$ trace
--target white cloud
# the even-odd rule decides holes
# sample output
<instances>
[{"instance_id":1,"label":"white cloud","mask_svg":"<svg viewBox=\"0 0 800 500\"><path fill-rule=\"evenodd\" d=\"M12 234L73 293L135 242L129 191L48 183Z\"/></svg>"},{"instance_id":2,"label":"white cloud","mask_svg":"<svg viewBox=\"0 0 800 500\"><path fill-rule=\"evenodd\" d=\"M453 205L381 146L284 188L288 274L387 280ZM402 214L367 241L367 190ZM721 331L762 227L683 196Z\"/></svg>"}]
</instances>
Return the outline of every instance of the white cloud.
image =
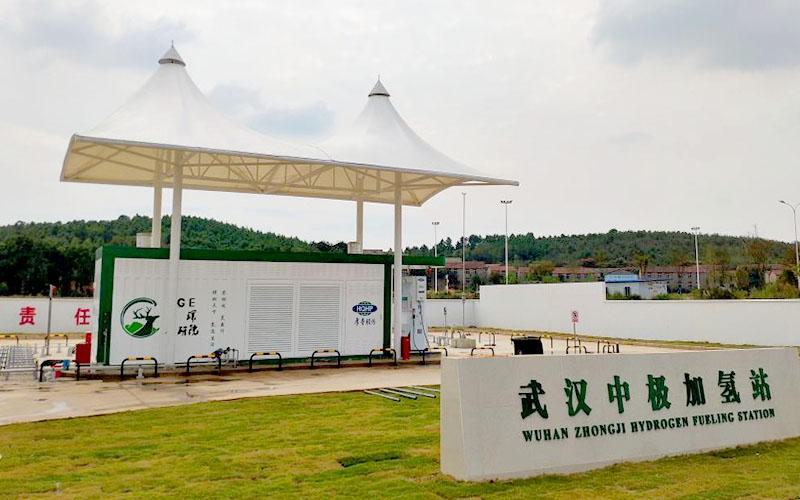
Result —
<instances>
[{"instance_id":1,"label":"white cloud","mask_svg":"<svg viewBox=\"0 0 800 500\"><path fill-rule=\"evenodd\" d=\"M144 67L152 64L153 54L165 51L171 39L189 40L193 37L182 22L159 16L153 19L129 18L110 8L110 4L94 1L51 2L39 0L7 2L0 18L0 39L29 56L45 59L56 57L85 65L107 67L111 66Z\"/></svg>"},{"instance_id":2,"label":"white cloud","mask_svg":"<svg viewBox=\"0 0 800 500\"><path fill-rule=\"evenodd\" d=\"M609 49L614 59L623 63L636 63L653 58L689 58L701 65L750 70L800 66L800 32L797 21L800 17L800 3L792 0L774 0L733 2L722 0L652 0L648 1L608 0L602 1L592 38L596 44Z\"/></svg>"},{"instance_id":3,"label":"white cloud","mask_svg":"<svg viewBox=\"0 0 800 500\"><path fill-rule=\"evenodd\" d=\"M543 235L628 229L685 229L698 224L705 231L744 235L757 223L762 236L792 239L791 215L775 201L791 198L800 177L796 164L800 154L800 99L793 36L784 26L796 19L784 4L740 2L709 20L711 9L677 2L670 13L661 14L662 3L613 4L586 2L455 3L342 1L338 2L180 2L46 3L0 2L0 56L6 71L1 80L0 169L14 181L0 184L1 222L117 217L121 213L149 213L152 195L148 189L59 183L58 174L70 134L91 128L123 102L145 81L173 37L192 78L226 112L265 131L309 137L324 135L357 116L379 72L399 112L422 137L448 155L498 177L519 179L520 188L468 188L467 233L502 232L502 199L515 199L509 211L509 230ZM185 194L186 212L314 240L349 240L355 236L355 204L345 202L193 192ZM431 244L431 220L441 220L440 236L461 236L461 190L452 188L421 207L404 210L406 244ZM387 248L392 245L392 207L367 205L365 246ZM764 25L765 29L738 18L746 14ZM697 35L698 28L712 23L711 32ZM52 26L60 18L70 29ZM41 28L32 18L43 15ZM749 5L766 5L757 13ZM730 40L739 31L742 41Z\"/></svg>"}]
</instances>

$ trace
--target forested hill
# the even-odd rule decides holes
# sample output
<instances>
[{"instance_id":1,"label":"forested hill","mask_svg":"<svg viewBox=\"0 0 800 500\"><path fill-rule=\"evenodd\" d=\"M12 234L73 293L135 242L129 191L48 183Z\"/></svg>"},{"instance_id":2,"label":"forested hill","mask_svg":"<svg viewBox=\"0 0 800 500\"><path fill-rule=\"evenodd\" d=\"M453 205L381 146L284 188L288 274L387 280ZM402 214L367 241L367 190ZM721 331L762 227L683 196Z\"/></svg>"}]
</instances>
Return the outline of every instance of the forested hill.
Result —
<instances>
[{"instance_id":1,"label":"forested hill","mask_svg":"<svg viewBox=\"0 0 800 500\"><path fill-rule=\"evenodd\" d=\"M102 245L135 245L136 233L151 231L151 218L137 215L133 217L121 216L117 220L103 221L79 221L48 223L31 223L19 222L13 225L0 226L0 243L16 236L28 237L38 241L48 242L60 246L85 245L96 248ZM298 251L329 251L332 247L324 242L310 243L291 237L287 237L268 232L263 232L213 220L197 217L183 216L181 245L188 248ZM169 243L170 217L165 215L162 220L162 239L164 244ZM345 251L346 245L342 244L337 247L339 251Z\"/></svg>"},{"instance_id":2,"label":"forested hill","mask_svg":"<svg viewBox=\"0 0 800 500\"><path fill-rule=\"evenodd\" d=\"M558 266L616 267L635 266L636 255L647 256L649 265L684 265L695 261L694 235L688 232L646 231L618 231L613 229L606 233L536 237L533 233L509 235L509 261L516 264L525 264L532 261L547 260ZM758 238L700 234L699 239L700 260L709 262L717 260L733 265L763 261L771 263L794 263L793 245ZM468 237L467 258L492 263L498 263L504 261L504 235L488 235L484 237L472 235ZM460 237L454 242L449 237L441 242L437 250L440 255L461 256ZM432 254L432 249L427 246L408 248L407 253L418 255Z\"/></svg>"},{"instance_id":3,"label":"forested hill","mask_svg":"<svg viewBox=\"0 0 800 500\"><path fill-rule=\"evenodd\" d=\"M48 283L58 286L62 295L85 295L89 293L94 275L94 252L100 245L121 245L134 246L137 232L150 232L151 218L137 215L133 217L122 216L112 221L74 221L63 223L31 223L19 222L13 225L0 226L0 295L34 295L46 293ZM306 242L296 238L258 231L204 218L185 216L182 221L182 247L188 248L295 251L344 252L347 244L341 243L333 245L324 242ZM169 243L170 218L166 215L162 221L163 244Z\"/></svg>"},{"instance_id":4,"label":"forested hill","mask_svg":"<svg viewBox=\"0 0 800 500\"><path fill-rule=\"evenodd\" d=\"M0 227L0 295L15 294L44 294L48 283L56 284L64 295L82 295L88 293L93 279L94 251L103 244L134 245L136 232L150 232L151 219L143 216L122 216L113 221L75 221L63 223L20 223ZM518 264L547 260L556 265L615 266L634 266L637 256L646 255L650 265L685 264L694 260L694 238L690 233L647 231L610 231L605 234L567 235L536 238L532 233L510 236L510 262ZM241 227L209 219L188 216L183 218L182 246L190 248L290 251L345 252L346 243L308 242L299 239ZM791 245L763 240L715 235L700 235L701 260L710 262L722 260L732 265L756 261L781 262L792 261ZM503 260L504 237L500 235L480 236L473 235L468 238L467 258L497 264ZM438 249L439 255L461 256L461 244L448 238L442 240ZM433 255L432 247L423 246L406 249L408 253L416 255ZM169 242L170 217L164 216L162 225L163 243Z\"/></svg>"}]
</instances>

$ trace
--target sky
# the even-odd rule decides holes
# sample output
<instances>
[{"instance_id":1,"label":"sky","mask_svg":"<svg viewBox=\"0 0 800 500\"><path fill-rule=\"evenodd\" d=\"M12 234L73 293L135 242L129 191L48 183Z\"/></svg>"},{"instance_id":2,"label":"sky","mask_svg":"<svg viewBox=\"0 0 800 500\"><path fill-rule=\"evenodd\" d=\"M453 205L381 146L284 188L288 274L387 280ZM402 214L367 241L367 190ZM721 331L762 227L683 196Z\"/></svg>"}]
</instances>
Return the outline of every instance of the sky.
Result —
<instances>
[{"instance_id":1,"label":"sky","mask_svg":"<svg viewBox=\"0 0 800 500\"><path fill-rule=\"evenodd\" d=\"M166 2L22 1L0 0L0 166L2 170L0 223L102 219L152 212L152 189L59 182L60 167L71 135L90 130L130 97L157 68L157 61L173 40L196 84L224 113L265 134L308 144L320 143L358 116L378 75L391 94L394 106L416 132L445 154L491 176L519 180L520 187L452 188L418 208L404 208L404 246L433 243L433 221L439 221L438 237L460 238L462 230L462 193L466 192L466 234L501 234L504 230L503 198L513 200L508 211L508 232L541 236L622 230L685 230L698 225L704 233L758 236L793 241L792 211L777 200L800 203L800 29L800 2L690 0L530 2L364 1L176 1ZM189 191L184 193L184 214L202 216L311 240L355 240L355 202ZM392 205L365 205L365 248L392 247ZM170 190L165 190L164 207L170 207Z\"/></svg>"}]
</instances>

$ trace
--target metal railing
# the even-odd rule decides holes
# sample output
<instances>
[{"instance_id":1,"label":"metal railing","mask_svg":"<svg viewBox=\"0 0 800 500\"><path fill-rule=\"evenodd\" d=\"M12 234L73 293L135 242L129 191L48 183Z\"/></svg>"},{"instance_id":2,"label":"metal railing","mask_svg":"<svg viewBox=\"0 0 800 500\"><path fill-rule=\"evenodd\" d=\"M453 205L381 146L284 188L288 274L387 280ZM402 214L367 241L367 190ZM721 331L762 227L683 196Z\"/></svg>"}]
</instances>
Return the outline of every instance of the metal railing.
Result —
<instances>
[{"instance_id":1,"label":"metal railing","mask_svg":"<svg viewBox=\"0 0 800 500\"><path fill-rule=\"evenodd\" d=\"M600 342L598 342L598 353L609 353L618 354L620 351L620 343L614 344L610 342L606 341L602 346L602 350L600 350Z\"/></svg>"},{"instance_id":2,"label":"metal railing","mask_svg":"<svg viewBox=\"0 0 800 500\"><path fill-rule=\"evenodd\" d=\"M579 347L583 347L581 339L577 337L568 337L566 340L566 353L569 354L569 350L571 346L574 349ZM584 351L586 351L585 347L584 346Z\"/></svg>"},{"instance_id":3,"label":"metal railing","mask_svg":"<svg viewBox=\"0 0 800 500\"><path fill-rule=\"evenodd\" d=\"M478 342L479 344L481 342L481 338L483 334L487 334L491 335L492 339L491 343L486 345L494 347L495 345L496 347L496 336L494 332L486 332L480 331L478 337Z\"/></svg>"},{"instance_id":4,"label":"metal railing","mask_svg":"<svg viewBox=\"0 0 800 500\"><path fill-rule=\"evenodd\" d=\"M313 369L314 367L315 356L318 354L335 353L337 360L337 368L341 368L341 356L340 352L336 349L319 349L312 352L311 359L310 368ZM319 356L325 358L330 358L334 356ZM319 357L315 358L319 360Z\"/></svg>"},{"instance_id":5,"label":"metal railing","mask_svg":"<svg viewBox=\"0 0 800 500\"><path fill-rule=\"evenodd\" d=\"M491 356L494 357L495 353L493 347L483 346L479 346L477 347L473 347L470 352L470 357L474 356L474 352L477 350L490 350L491 352Z\"/></svg>"},{"instance_id":6,"label":"metal railing","mask_svg":"<svg viewBox=\"0 0 800 500\"><path fill-rule=\"evenodd\" d=\"M432 351L444 351L446 357L448 356L448 352L446 347L442 346L436 346L430 347L431 346L419 351L411 351L414 352L419 352L422 358L422 364L425 365L426 363L426 356L434 353Z\"/></svg>"},{"instance_id":7,"label":"metal railing","mask_svg":"<svg viewBox=\"0 0 800 500\"><path fill-rule=\"evenodd\" d=\"M588 354L588 351L586 347L582 345L573 345L571 346L567 346L566 350L566 354L570 354L570 349L573 349L573 354L578 354L582 353L584 354Z\"/></svg>"},{"instance_id":8,"label":"metal railing","mask_svg":"<svg viewBox=\"0 0 800 500\"><path fill-rule=\"evenodd\" d=\"M69 338L67 334L53 334L51 333L45 337L45 341L49 343L51 337L60 338L64 338L65 340L65 345L68 346L69 344Z\"/></svg>"},{"instance_id":9,"label":"metal railing","mask_svg":"<svg viewBox=\"0 0 800 500\"><path fill-rule=\"evenodd\" d=\"M154 366L154 377L158 378L158 363L156 358L147 356L148 357L129 357L122 360L120 367L120 381L122 381L124 376L124 366L127 361L152 361ZM140 363L135 366L141 366L141 363Z\"/></svg>"},{"instance_id":10,"label":"metal railing","mask_svg":"<svg viewBox=\"0 0 800 500\"><path fill-rule=\"evenodd\" d=\"M19 338L17 335L11 334L0 334L0 339L12 339L12 338L16 340L16 344L18 347L19 343Z\"/></svg>"},{"instance_id":11,"label":"metal railing","mask_svg":"<svg viewBox=\"0 0 800 500\"><path fill-rule=\"evenodd\" d=\"M251 355L249 359L249 365L248 372L253 373L253 358L257 356L278 356L278 371L282 370L282 355L277 351L265 351L263 352L256 352Z\"/></svg>"},{"instance_id":12,"label":"metal railing","mask_svg":"<svg viewBox=\"0 0 800 500\"><path fill-rule=\"evenodd\" d=\"M217 371L218 375L221 375L221 367L222 361L221 357L214 353L203 355L195 355L191 356L187 359L186 366L186 376L188 377L190 374L190 362L194 359L217 359Z\"/></svg>"},{"instance_id":13,"label":"metal railing","mask_svg":"<svg viewBox=\"0 0 800 500\"><path fill-rule=\"evenodd\" d=\"M392 353L393 359L393 365L397 367L397 357L395 349L391 348L374 348L369 353L369 359L368 366L371 367L372 365L372 361L373 353L380 352L384 355L388 352Z\"/></svg>"}]
</instances>

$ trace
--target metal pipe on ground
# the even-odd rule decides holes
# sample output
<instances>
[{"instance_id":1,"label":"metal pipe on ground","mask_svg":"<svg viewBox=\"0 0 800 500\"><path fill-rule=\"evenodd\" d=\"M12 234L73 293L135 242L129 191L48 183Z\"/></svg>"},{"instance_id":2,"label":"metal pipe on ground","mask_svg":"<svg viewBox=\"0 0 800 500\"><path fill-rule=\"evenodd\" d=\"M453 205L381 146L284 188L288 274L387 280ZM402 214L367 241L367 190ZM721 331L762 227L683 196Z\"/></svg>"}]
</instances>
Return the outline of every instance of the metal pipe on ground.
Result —
<instances>
[{"instance_id":1,"label":"metal pipe on ground","mask_svg":"<svg viewBox=\"0 0 800 500\"><path fill-rule=\"evenodd\" d=\"M396 390L381 388L383 389L378 389L382 392L386 392L387 393L396 395L410 399L416 400L418 396L416 396L398 391L394 391Z\"/></svg>"},{"instance_id":2,"label":"metal pipe on ground","mask_svg":"<svg viewBox=\"0 0 800 500\"><path fill-rule=\"evenodd\" d=\"M411 386L412 389L420 390L425 391L431 391L439 393L441 389L429 388L415 386Z\"/></svg>"},{"instance_id":3,"label":"metal pipe on ground","mask_svg":"<svg viewBox=\"0 0 800 500\"><path fill-rule=\"evenodd\" d=\"M397 388L393 387L392 390L394 390L420 396L432 398L436 398L435 394L426 393L409 389L405 388Z\"/></svg>"},{"instance_id":4,"label":"metal pipe on ground","mask_svg":"<svg viewBox=\"0 0 800 500\"><path fill-rule=\"evenodd\" d=\"M388 399L396 402L400 402L400 398L377 392L366 390L362 392L369 395L373 395Z\"/></svg>"}]
</instances>

